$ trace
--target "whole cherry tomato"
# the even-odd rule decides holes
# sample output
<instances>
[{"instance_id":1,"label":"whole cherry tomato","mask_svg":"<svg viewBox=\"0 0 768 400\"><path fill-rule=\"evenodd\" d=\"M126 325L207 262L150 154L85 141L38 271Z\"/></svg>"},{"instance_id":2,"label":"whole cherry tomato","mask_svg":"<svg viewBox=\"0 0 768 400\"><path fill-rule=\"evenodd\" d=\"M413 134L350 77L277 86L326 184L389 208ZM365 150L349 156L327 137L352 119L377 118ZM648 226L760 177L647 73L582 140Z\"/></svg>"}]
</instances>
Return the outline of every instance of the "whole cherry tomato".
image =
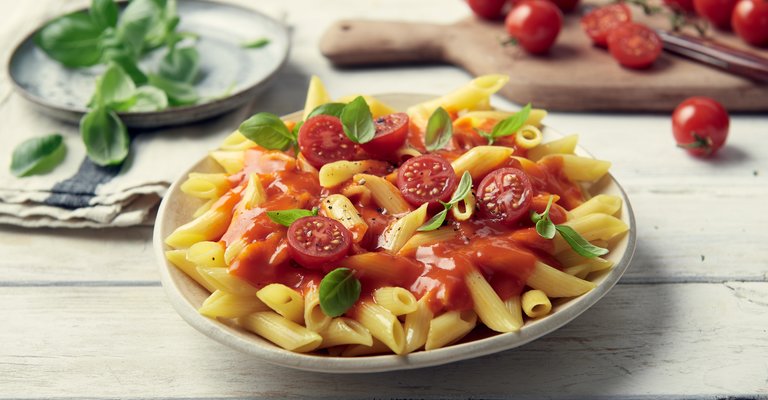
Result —
<instances>
[{"instance_id":1,"label":"whole cherry tomato","mask_svg":"<svg viewBox=\"0 0 768 400\"><path fill-rule=\"evenodd\" d=\"M500 19L503 14L504 8L508 0L467 0L468 4L471 10L479 17L490 20Z\"/></svg>"},{"instance_id":2,"label":"whole cherry tomato","mask_svg":"<svg viewBox=\"0 0 768 400\"><path fill-rule=\"evenodd\" d=\"M636 23L629 22L612 29L608 35L608 48L611 54L621 65L631 68L646 68L653 64L660 54L662 50L662 42L658 35L651 29L644 25Z\"/></svg>"},{"instance_id":3,"label":"whole cherry tomato","mask_svg":"<svg viewBox=\"0 0 768 400\"><path fill-rule=\"evenodd\" d=\"M741 0L736 4L731 17L731 23L734 30L745 42L755 46L764 46L768 45L768 2L764 0Z\"/></svg>"},{"instance_id":4,"label":"whole cherry tomato","mask_svg":"<svg viewBox=\"0 0 768 400\"><path fill-rule=\"evenodd\" d=\"M728 30L731 26L731 16L734 8L738 0L693 0L695 9L698 14L710 22L719 29Z\"/></svg>"},{"instance_id":5,"label":"whole cherry tomato","mask_svg":"<svg viewBox=\"0 0 768 400\"><path fill-rule=\"evenodd\" d=\"M563 16L559 8L549 1L541 0L524 0L513 7L507 16L505 22L506 29L510 36L517 40L520 45L528 52L534 54L546 53L554 43L561 29L563 22Z\"/></svg>"},{"instance_id":6,"label":"whole cherry tomato","mask_svg":"<svg viewBox=\"0 0 768 400\"><path fill-rule=\"evenodd\" d=\"M673 134L678 146L685 149L694 156L708 156L717 152L725 143L729 128L729 115L723 106L713 99L706 97L691 97L680 103L673 112L672 121Z\"/></svg>"},{"instance_id":7,"label":"whole cherry tomato","mask_svg":"<svg viewBox=\"0 0 768 400\"><path fill-rule=\"evenodd\" d=\"M694 13L695 11L693 0L664 0L664 3L671 8L675 10L687 13Z\"/></svg>"},{"instance_id":8,"label":"whole cherry tomato","mask_svg":"<svg viewBox=\"0 0 768 400\"><path fill-rule=\"evenodd\" d=\"M596 8L585 15L580 21L582 28L595 44L601 46L607 46L608 33L614 28L624 23L631 21L631 11L627 5L619 3Z\"/></svg>"}]
</instances>

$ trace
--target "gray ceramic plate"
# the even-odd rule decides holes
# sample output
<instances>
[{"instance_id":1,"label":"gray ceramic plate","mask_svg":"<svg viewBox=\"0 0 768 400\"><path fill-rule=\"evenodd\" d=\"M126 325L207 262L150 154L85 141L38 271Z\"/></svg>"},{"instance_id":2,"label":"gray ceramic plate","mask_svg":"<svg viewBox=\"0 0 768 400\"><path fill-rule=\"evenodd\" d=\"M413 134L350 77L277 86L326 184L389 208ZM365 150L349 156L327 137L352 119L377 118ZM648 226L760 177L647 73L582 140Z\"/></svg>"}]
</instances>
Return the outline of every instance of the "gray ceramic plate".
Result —
<instances>
[{"instance_id":1,"label":"gray ceramic plate","mask_svg":"<svg viewBox=\"0 0 768 400\"><path fill-rule=\"evenodd\" d=\"M178 10L181 20L179 31L191 32L199 35L197 46L201 56L201 79L196 86L202 100L200 104L173 108L156 112L129 112L119 114L128 127L154 127L187 123L211 117L233 109L252 99L286 61L290 45L289 33L283 24L258 12L236 6L200 0L178 1ZM68 69L51 59L34 45L32 33L15 49L8 66L10 77L18 90L23 96L38 106L42 112L56 118L77 123L86 110L86 106L94 90L95 78L104 70L103 66L78 69ZM162 54L162 50L148 54L140 64L147 70L153 70ZM271 42L265 47L255 49L242 48L241 43L264 37Z\"/></svg>"},{"instance_id":2,"label":"gray ceramic plate","mask_svg":"<svg viewBox=\"0 0 768 400\"><path fill-rule=\"evenodd\" d=\"M298 369L334 373L363 373L416 368L438 365L515 348L556 330L569 322L592 306L612 288L629 266L634 252L636 239L636 226L633 212L626 194L614 178L608 174L589 190L594 195L601 193L618 196L623 199L623 207L617 216L629 226L629 232L614 244L606 258L614 262L614 267L603 274L592 279L598 286L584 295L554 304L552 314L537 320L528 320L519 332L499 334L473 340L466 340L458 344L430 351L418 351L405 356L382 355L347 358L295 353L280 348L260 337L233 326L202 316L197 310L210 293L165 259L164 252L168 249L163 240L179 226L191 220L191 216L201 202L182 193L180 187L189 172L222 172L216 163L206 157L194 164L169 188L160 206L154 229L154 246L156 258L159 264L162 284L172 305L187 322L201 332L219 342L272 363ZM388 94L375 96L390 106L403 110L414 103L434 97L415 94ZM545 143L563 136L546 126L543 130ZM587 151L578 146L576 153L583 156L592 157ZM301 116L300 112L287 116L289 120L299 120Z\"/></svg>"}]
</instances>

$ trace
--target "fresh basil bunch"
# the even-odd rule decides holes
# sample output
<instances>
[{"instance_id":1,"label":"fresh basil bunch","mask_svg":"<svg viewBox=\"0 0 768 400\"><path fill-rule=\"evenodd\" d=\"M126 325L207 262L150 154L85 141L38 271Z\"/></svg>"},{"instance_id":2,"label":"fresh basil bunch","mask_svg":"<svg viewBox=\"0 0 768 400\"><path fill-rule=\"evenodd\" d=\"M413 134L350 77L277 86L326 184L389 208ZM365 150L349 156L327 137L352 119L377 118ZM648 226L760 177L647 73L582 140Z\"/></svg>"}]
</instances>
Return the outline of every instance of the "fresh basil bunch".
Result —
<instances>
[{"instance_id":1,"label":"fresh basil bunch","mask_svg":"<svg viewBox=\"0 0 768 400\"><path fill-rule=\"evenodd\" d=\"M116 112L147 112L163 110L170 106L181 106L198 103L199 97L194 86L199 74L199 53L193 45L182 45L185 38L195 36L175 31L179 21L176 8L176 0L132 0L120 16L115 0L92 0L90 10L67 14L53 19L40 29L34 39L37 46L53 59L70 68L78 68L106 64L106 69L96 80L95 90L88 105L89 109L80 122L80 129L89 159L101 166L121 164L128 155L130 139L125 126ZM145 54L161 47L167 47L156 71L144 71L138 63ZM44 158L47 154L34 154L35 158ZM43 145L39 151L49 149Z\"/></svg>"}]
</instances>

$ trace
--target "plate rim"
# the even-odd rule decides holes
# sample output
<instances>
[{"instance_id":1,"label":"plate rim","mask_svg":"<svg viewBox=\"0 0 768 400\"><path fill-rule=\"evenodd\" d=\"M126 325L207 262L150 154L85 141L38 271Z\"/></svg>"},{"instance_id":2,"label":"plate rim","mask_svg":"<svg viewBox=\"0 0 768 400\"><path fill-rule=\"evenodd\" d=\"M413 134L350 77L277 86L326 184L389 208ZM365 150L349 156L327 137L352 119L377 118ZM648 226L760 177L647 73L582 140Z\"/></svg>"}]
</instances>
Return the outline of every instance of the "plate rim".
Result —
<instances>
[{"instance_id":1,"label":"plate rim","mask_svg":"<svg viewBox=\"0 0 768 400\"><path fill-rule=\"evenodd\" d=\"M227 3L215 0L185 0L225 7L235 8L252 14L256 14L265 19L273 22L280 28L277 34L284 38L286 44L280 54L280 62L261 79L242 89L229 95L199 104L171 107L158 111L122 112L116 112L121 118L138 119L150 119L167 116L176 113L194 113L198 112L202 114L209 109L217 109L236 99L238 100L249 95L271 80L286 64L292 47L292 42L289 28L282 22L258 10L246 7L239 4ZM60 15L44 21L23 37L14 47L5 65L6 75L17 93L21 94L27 101L56 113L85 114L88 109L75 106L64 106L50 102L47 98L38 96L24 88L11 71L11 66L19 54L21 47L29 41L33 41L35 36L45 24ZM66 12L66 14L90 10L86 7ZM119 6L127 4L125 0L117 0Z\"/></svg>"},{"instance_id":2,"label":"plate rim","mask_svg":"<svg viewBox=\"0 0 768 400\"><path fill-rule=\"evenodd\" d=\"M607 175L621 194L629 226L626 249L602 282L591 291L571 301L568 308L577 307L569 312L559 311L513 333L499 333L484 338L427 351L419 351L405 355L388 354L357 357L336 357L290 352L256 335L201 315L179 288L171 272L175 267L165 257L166 246L163 235L163 219L171 204L172 193L178 190L188 173L195 171L209 161L206 155L184 170L168 189L159 207L153 231L153 246L161 277L161 282L167 297L178 314L195 329L218 342L248 354L253 355L269 363L301 370L333 374L372 373L430 367L479 357L516 348L558 330L592 307L615 286L630 265L636 249L637 227L633 209L626 192L612 174ZM420 93L384 93L371 95L385 102L388 97L407 96L412 99L422 96L433 98L437 96ZM565 135L545 125L544 132L559 136ZM577 152L594 157L578 144ZM284 118L300 115L299 111L284 116Z\"/></svg>"}]
</instances>

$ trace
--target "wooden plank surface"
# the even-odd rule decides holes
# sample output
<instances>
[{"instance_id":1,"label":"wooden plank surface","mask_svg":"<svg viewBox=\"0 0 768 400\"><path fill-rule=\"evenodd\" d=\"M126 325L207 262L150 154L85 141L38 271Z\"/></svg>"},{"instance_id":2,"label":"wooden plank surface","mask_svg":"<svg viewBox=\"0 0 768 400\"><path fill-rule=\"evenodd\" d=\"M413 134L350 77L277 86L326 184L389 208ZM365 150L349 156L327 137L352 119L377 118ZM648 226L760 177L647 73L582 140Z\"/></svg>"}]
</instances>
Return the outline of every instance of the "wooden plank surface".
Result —
<instances>
[{"instance_id":1,"label":"wooden plank surface","mask_svg":"<svg viewBox=\"0 0 768 400\"><path fill-rule=\"evenodd\" d=\"M621 285L579 318L557 332L515 350L447 366L391 373L338 376L289 370L267 364L213 342L188 327L166 303L161 288L7 288L0 291L2 329L0 341L0 398L62 397L79 394L95 397L168 398L247 397L264 398L340 398L379 397L438 398L541 397L608 398L675 395L680 397L709 398L738 394L768 396L768 347L765 336L768 325L768 283L727 282L722 284Z\"/></svg>"}]
</instances>

